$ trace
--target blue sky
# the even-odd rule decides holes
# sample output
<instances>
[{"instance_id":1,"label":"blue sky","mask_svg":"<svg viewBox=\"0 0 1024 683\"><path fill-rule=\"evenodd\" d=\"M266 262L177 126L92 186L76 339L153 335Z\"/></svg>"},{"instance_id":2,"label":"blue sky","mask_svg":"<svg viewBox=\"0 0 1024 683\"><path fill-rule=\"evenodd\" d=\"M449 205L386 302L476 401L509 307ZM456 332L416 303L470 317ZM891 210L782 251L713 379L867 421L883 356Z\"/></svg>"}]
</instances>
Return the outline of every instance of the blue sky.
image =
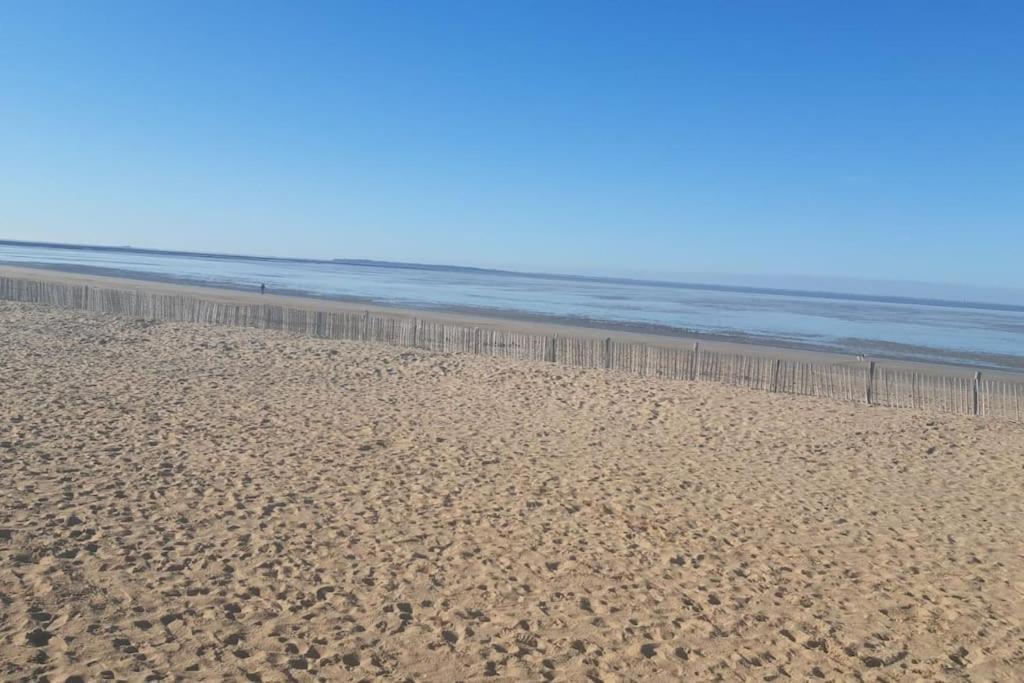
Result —
<instances>
[{"instance_id":1,"label":"blue sky","mask_svg":"<svg viewBox=\"0 0 1024 683\"><path fill-rule=\"evenodd\" d=\"M815 2L419 2L302 3L218 2L3 2L0 14L0 237L292 256L368 258L627 275L748 274L941 282L1024 289L1024 2Z\"/></svg>"}]
</instances>

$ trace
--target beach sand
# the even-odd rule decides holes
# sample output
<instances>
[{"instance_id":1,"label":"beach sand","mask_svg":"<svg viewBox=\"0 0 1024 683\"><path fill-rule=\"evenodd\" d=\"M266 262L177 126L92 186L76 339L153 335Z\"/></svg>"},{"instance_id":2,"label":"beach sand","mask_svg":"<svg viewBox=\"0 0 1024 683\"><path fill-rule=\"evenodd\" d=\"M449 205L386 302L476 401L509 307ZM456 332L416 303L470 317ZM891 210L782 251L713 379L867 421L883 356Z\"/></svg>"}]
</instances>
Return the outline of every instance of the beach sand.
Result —
<instances>
[{"instance_id":1,"label":"beach sand","mask_svg":"<svg viewBox=\"0 0 1024 683\"><path fill-rule=\"evenodd\" d=\"M0 679L7 680L284 680L846 680L1021 680L1024 665L1024 426L964 417L918 413L551 365L302 338L279 332L140 322L0 301Z\"/></svg>"}]
</instances>

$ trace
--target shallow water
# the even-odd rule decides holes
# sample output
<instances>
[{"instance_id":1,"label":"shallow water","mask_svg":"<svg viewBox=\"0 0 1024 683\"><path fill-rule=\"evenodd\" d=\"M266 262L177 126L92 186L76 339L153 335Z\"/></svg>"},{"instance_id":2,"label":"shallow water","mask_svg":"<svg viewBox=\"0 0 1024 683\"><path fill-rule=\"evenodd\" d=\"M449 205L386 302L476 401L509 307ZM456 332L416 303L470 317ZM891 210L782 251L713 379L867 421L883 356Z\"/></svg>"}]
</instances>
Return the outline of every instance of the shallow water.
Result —
<instances>
[{"instance_id":1,"label":"shallow water","mask_svg":"<svg viewBox=\"0 0 1024 683\"><path fill-rule=\"evenodd\" d=\"M818 294L722 291L652 283L611 281L385 264L355 264L143 253L130 251L0 244L0 261L16 264L82 268L256 290L262 281L271 290L362 300L419 309L464 309L549 316L570 321L605 322L626 326L663 328L820 349L931 361L964 362L998 368L1020 367L1024 362L1024 312L934 305L856 300L846 297L826 298Z\"/></svg>"}]
</instances>

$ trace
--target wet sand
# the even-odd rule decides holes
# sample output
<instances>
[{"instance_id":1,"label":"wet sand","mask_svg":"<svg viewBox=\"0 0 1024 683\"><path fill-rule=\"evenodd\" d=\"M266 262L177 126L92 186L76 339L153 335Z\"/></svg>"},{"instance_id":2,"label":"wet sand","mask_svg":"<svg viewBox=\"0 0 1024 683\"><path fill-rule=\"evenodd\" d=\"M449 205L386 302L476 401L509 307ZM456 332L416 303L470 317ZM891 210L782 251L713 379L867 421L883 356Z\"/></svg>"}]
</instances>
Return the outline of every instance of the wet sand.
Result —
<instances>
[{"instance_id":1,"label":"wet sand","mask_svg":"<svg viewBox=\"0 0 1024 683\"><path fill-rule=\"evenodd\" d=\"M934 415L552 365L303 338L279 332L142 322L0 301L0 677L4 680L140 680L151 675L202 680L890 680L1019 680L1024 671L1024 426L972 418Z\"/></svg>"}]
</instances>

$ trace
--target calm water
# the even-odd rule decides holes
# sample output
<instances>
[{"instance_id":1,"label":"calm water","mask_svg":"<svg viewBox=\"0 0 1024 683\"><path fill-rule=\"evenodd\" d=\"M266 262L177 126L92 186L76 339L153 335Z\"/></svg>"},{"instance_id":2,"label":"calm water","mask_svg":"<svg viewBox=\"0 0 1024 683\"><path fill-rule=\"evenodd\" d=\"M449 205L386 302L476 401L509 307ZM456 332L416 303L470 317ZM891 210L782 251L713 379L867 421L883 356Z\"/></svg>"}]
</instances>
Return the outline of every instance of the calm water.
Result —
<instances>
[{"instance_id":1,"label":"calm water","mask_svg":"<svg viewBox=\"0 0 1024 683\"><path fill-rule=\"evenodd\" d=\"M752 340L890 357L961 362L1005 368L1024 365L1024 312L984 310L946 306L845 300L786 294L715 291L652 284L611 282L425 268L170 255L117 251L0 245L0 262L84 268L253 289L264 281L269 289L340 298L357 298L385 304L424 309L478 309L484 312L513 312L640 327L650 325L709 334L745 337Z\"/></svg>"}]
</instances>

